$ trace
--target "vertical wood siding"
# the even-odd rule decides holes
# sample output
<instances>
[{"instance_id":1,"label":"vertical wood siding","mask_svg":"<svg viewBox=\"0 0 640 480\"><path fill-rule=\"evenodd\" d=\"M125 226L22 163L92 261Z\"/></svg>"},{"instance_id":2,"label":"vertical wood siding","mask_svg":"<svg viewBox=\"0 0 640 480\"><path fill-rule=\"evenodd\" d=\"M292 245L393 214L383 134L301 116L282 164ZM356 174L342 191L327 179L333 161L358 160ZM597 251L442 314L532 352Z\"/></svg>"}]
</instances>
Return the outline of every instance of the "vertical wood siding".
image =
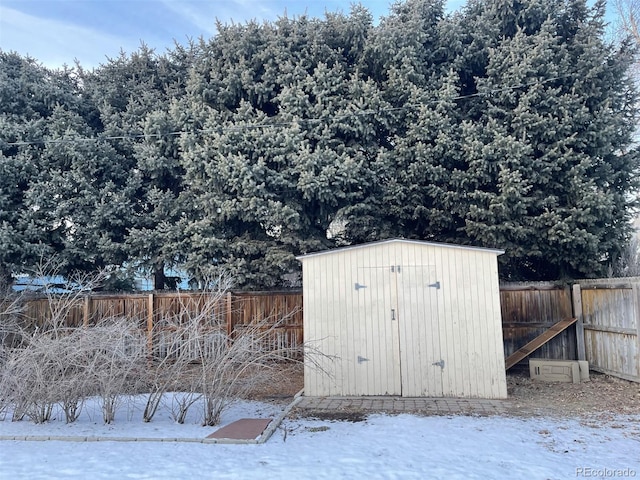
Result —
<instances>
[{"instance_id":1,"label":"vertical wood siding","mask_svg":"<svg viewBox=\"0 0 640 480\"><path fill-rule=\"evenodd\" d=\"M258 325L265 330L276 324L272 337L268 339L270 348L281 350L300 348L303 342L302 292L230 292L212 302L210 295L194 292L163 292L145 294L99 295L75 298L70 304L68 297L34 298L26 300L22 317L27 324L44 325L56 310L64 312L63 325L72 328L94 325L102 320L115 317L125 317L131 320L131 327L145 330L149 338L149 351L161 357L166 353L166 345L173 343L171 339L172 331L171 322L182 322L189 318L194 318L202 313L212 330L224 330L232 336L244 329Z\"/></svg>"},{"instance_id":2,"label":"vertical wood siding","mask_svg":"<svg viewBox=\"0 0 640 480\"><path fill-rule=\"evenodd\" d=\"M640 381L640 325L639 320L640 282L636 279L627 283L620 283L626 279L612 279L596 281L580 281L586 357L592 369L634 381Z\"/></svg>"},{"instance_id":3,"label":"vertical wood siding","mask_svg":"<svg viewBox=\"0 0 640 480\"><path fill-rule=\"evenodd\" d=\"M510 355L561 320L573 317L572 308L571 293L568 286L559 286L549 283L537 283L508 283L500 285L500 297L505 359ZM538 349L533 355L537 358L560 359L576 359L576 334L575 327L571 327ZM528 369L528 358L519 363Z\"/></svg>"},{"instance_id":4,"label":"vertical wood siding","mask_svg":"<svg viewBox=\"0 0 640 480\"><path fill-rule=\"evenodd\" d=\"M336 395L384 395L506 398L506 385L500 314L496 252L459 248L414 242L397 241L366 245L302 258L305 306L304 319L305 342L322 353L314 361L305 363L305 394L311 396Z\"/></svg>"}]
</instances>

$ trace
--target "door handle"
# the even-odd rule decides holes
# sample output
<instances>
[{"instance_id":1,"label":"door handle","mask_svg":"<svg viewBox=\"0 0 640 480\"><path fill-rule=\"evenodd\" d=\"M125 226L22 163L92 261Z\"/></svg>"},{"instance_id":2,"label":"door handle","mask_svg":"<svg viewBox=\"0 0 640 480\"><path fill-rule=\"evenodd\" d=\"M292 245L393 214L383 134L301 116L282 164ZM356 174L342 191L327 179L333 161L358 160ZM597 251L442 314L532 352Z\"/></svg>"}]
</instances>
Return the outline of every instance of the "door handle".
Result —
<instances>
[{"instance_id":1,"label":"door handle","mask_svg":"<svg viewBox=\"0 0 640 480\"><path fill-rule=\"evenodd\" d=\"M396 319L395 313L395 309L391 309L391 317L392 321L395 321Z\"/></svg>"}]
</instances>

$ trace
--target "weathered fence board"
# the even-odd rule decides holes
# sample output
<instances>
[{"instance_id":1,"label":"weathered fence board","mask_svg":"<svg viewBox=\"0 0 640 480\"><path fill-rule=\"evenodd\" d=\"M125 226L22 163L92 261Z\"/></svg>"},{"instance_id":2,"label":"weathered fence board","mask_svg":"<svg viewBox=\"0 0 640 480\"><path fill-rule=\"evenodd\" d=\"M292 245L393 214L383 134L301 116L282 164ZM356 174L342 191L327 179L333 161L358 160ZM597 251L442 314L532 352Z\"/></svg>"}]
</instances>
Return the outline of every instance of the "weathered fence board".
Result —
<instances>
[{"instance_id":1,"label":"weathered fence board","mask_svg":"<svg viewBox=\"0 0 640 480\"><path fill-rule=\"evenodd\" d=\"M550 328L559 321L573 316L570 290L568 286L560 286L549 283L534 282L536 283L505 283L500 285L500 291L505 359ZM576 354L576 340L575 327L572 326L536 350L535 357L554 359L574 359ZM523 360L520 364L525 365L528 360Z\"/></svg>"},{"instance_id":2,"label":"weathered fence board","mask_svg":"<svg viewBox=\"0 0 640 480\"><path fill-rule=\"evenodd\" d=\"M620 279L582 280L570 287L546 283L505 283L500 286L500 291L505 358L563 319L577 317L578 322L535 351L535 357L554 359L575 359L584 356L594 370L640 382L640 278ZM64 325L71 327L89 326L104 318L121 315L130 318L133 324L147 333L149 351L161 352L170 342L170 329L166 330L167 339L163 341L158 332L167 327L165 319L196 317L205 308L212 332L221 330L232 336L237 332L252 327L268 319L264 329L275 324L274 332L269 340L271 348L283 349L300 347L303 343L302 292L228 292L211 302L201 293L170 292L118 295L95 295L78 298L63 308L45 298L32 298L27 301L24 315L29 322L41 324L52 316L57 308L66 311Z\"/></svg>"},{"instance_id":3,"label":"weathered fence board","mask_svg":"<svg viewBox=\"0 0 640 480\"><path fill-rule=\"evenodd\" d=\"M256 327L263 331L272 328L274 332L268 340L271 348L280 350L295 349L303 344L302 322L302 293L297 292L230 292L214 295L195 292L167 292L144 294L92 295L71 298L64 296L57 298L31 298L26 301L22 315L28 324L43 325L55 315L63 313L62 324L71 328L94 325L105 318L124 317L131 319L131 325L146 331L148 350L161 356L167 353L170 345L175 344L172 334L172 324L184 322L197 318L207 322L206 328L213 333L221 330L233 337L240 331ZM183 348L189 348L190 339L185 339Z\"/></svg>"},{"instance_id":4,"label":"weathered fence board","mask_svg":"<svg viewBox=\"0 0 640 480\"><path fill-rule=\"evenodd\" d=\"M640 317L640 279L632 279L608 279L579 281L579 288L582 311L586 357L592 369L630 380L640 381Z\"/></svg>"}]
</instances>

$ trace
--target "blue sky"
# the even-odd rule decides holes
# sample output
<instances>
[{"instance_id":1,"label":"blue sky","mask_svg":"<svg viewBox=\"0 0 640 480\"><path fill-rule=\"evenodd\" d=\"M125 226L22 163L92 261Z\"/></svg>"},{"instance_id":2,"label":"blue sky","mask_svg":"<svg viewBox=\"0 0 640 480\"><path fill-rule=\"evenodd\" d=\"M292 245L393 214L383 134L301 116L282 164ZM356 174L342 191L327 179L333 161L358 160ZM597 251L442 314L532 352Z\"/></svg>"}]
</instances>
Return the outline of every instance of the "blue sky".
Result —
<instances>
[{"instance_id":1,"label":"blue sky","mask_svg":"<svg viewBox=\"0 0 640 480\"><path fill-rule=\"evenodd\" d=\"M0 0L0 50L15 51L22 55L29 55L48 67L56 68L66 64L72 66L76 57L84 68L91 68L105 62L107 57L116 57L121 49L128 53L137 49L142 41L160 53L173 46L175 40L184 45L188 38L210 37L215 34L215 18L225 23L232 21L243 23L248 20L273 20L285 13L289 16L297 16L306 13L311 16L323 16L325 11L349 11L351 2L341 0ZM390 0L363 0L359 2L369 9L375 19L388 13ZM451 7L461 4L464 0L450 0Z\"/></svg>"}]
</instances>

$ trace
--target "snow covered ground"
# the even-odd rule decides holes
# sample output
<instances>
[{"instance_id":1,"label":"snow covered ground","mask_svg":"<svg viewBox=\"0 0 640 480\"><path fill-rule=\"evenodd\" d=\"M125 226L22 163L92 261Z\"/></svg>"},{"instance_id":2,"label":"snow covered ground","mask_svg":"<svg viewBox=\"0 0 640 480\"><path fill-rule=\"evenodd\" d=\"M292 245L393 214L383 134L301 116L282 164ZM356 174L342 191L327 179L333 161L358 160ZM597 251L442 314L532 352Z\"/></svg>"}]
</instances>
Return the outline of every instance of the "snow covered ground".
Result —
<instances>
[{"instance_id":1,"label":"snow covered ground","mask_svg":"<svg viewBox=\"0 0 640 480\"><path fill-rule=\"evenodd\" d=\"M495 417L389 415L375 414L358 423L305 419L286 419L267 443L259 445L239 445L143 442L0 441L0 479L262 479L503 479L640 478L640 417L613 417L608 420ZM88 402L78 423L66 425L61 417L45 425L34 425L28 421L12 422L7 418L0 422L0 436L15 435L149 437L181 437L204 438L217 428L199 426L198 410L194 410L185 425L176 424L171 417L169 400L150 424L141 421L143 399L137 396L121 405L115 424L103 426L99 408L95 403ZM224 412L221 426L241 418L263 418L277 415L283 407L255 402L240 402Z\"/></svg>"}]
</instances>

